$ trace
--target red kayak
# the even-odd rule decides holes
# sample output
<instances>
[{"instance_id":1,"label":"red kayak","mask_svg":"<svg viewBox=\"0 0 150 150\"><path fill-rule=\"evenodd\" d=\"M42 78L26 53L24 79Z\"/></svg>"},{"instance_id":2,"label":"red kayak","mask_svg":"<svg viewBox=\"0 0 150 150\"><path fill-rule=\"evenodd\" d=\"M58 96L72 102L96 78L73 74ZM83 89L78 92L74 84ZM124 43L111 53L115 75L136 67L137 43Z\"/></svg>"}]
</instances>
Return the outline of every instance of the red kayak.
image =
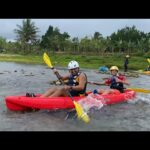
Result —
<instances>
[{"instance_id":1,"label":"red kayak","mask_svg":"<svg viewBox=\"0 0 150 150\"><path fill-rule=\"evenodd\" d=\"M47 98L43 98L39 97L40 95L41 94L37 94L36 97L17 96L9 96L5 98L6 105L9 110L16 111L22 111L34 109L45 109L49 110L58 109L69 109L74 108L74 105L70 97L59 97ZM135 92L131 90L126 90L125 93L113 94L103 95L105 96L100 95L106 100L106 103L107 105L114 104L122 102L127 101L134 98L135 96ZM80 101L83 97L74 97L72 98L76 101Z\"/></svg>"}]
</instances>

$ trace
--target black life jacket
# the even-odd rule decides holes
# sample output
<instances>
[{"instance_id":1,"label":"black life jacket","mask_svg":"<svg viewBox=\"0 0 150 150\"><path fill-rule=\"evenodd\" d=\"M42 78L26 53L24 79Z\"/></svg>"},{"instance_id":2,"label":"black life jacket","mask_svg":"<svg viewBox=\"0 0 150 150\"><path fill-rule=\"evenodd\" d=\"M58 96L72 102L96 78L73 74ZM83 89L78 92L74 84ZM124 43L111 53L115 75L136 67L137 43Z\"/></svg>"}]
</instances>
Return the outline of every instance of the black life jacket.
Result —
<instances>
[{"instance_id":1,"label":"black life jacket","mask_svg":"<svg viewBox=\"0 0 150 150\"><path fill-rule=\"evenodd\" d=\"M126 58L124 64L126 66L127 66L129 62L128 58Z\"/></svg>"},{"instance_id":2,"label":"black life jacket","mask_svg":"<svg viewBox=\"0 0 150 150\"><path fill-rule=\"evenodd\" d=\"M77 75L70 75L69 79L68 80L67 85L71 86L75 86L79 85L79 76L81 73L82 72L78 73ZM86 82L84 89L80 91L71 90L73 91L71 92L77 93L74 95L85 95L86 91L87 84ZM84 73L86 77L87 78L86 74Z\"/></svg>"},{"instance_id":3,"label":"black life jacket","mask_svg":"<svg viewBox=\"0 0 150 150\"><path fill-rule=\"evenodd\" d=\"M117 76L113 76L111 79L111 83L110 88L112 89L116 89L120 91L122 93L123 93L125 88L124 87L123 83L117 82L116 83L116 78L120 78Z\"/></svg>"}]
</instances>

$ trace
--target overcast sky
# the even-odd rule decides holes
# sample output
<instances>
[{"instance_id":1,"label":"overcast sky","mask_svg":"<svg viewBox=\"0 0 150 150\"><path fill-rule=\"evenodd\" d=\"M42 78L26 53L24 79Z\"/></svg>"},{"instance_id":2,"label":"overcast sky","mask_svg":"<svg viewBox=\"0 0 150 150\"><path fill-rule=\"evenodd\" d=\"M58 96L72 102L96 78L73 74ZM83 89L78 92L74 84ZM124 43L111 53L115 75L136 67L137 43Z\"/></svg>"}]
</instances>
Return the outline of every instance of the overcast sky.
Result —
<instances>
[{"instance_id":1,"label":"overcast sky","mask_svg":"<svg viewBox=\"0 0 150 150\"><path fill-rule=\"evenodd\" d=\"M126 26L132 27L134 24L138 30L143 31L146 33L150 32L150 19L32 19L32 20L39 29L41 31L38 33L41 37L41 35L44 35L50 25L54 26L52 27L57 27L59 28L61 33L66 32L72 37L77 37L82 38L86 36L90 36L89 37L93 36L94 32L100 32L104 37L109 36L114 32L115 32L119 29L123 28ZM0 35L8 40L12 40L16 38L14 31L17 27L16 25L22 25L22 20L24 19L0 19Z\"/></svg>"}]
</instances>

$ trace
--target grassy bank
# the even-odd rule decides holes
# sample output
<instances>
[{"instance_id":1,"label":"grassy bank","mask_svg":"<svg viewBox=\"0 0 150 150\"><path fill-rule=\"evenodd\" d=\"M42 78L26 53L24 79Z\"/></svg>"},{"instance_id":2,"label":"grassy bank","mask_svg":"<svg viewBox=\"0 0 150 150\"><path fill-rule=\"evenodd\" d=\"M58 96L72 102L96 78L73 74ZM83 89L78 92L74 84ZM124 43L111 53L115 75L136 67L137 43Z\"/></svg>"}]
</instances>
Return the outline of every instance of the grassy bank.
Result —
<instances>
[{"instance_id":1,"label":"grassy bank","mask_svg":"<svg viewBox=\"0 0 150 150\"><path fill-rule=\"evenodd\" d=\"M123 55L119 55L101 56L87 56L83 55L79 56L79 55L53 54L49 54L50 57L53 65L55 66L66 67L69 61L74 60L78 61L80 65L81 68L97 69L101 66L105 66L109 67L113 65L117 65L120 69L123 69L124 57ZM44 64L42 56L28 55L18 55L4 54L0 54L0 61L11 62L25 63L32 64ZM148 64L145 57L139 56L131 56L129 59L129 69L132 70L137 70L146 68Z\"/></svg>"}]
</instances>

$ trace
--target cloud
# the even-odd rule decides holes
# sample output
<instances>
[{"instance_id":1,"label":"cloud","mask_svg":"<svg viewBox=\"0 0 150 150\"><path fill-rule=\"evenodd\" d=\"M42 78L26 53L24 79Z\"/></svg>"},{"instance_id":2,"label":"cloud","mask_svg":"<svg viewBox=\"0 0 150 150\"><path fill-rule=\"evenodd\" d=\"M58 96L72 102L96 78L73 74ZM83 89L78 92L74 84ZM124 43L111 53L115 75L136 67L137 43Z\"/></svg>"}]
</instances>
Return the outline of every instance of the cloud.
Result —
<instances>
[{"instance_id":1,"label":"cloud","mask_svg":"<svg viewBox=\"0 0 150 150\"><path fill-rule=\"evenodd\" d=\"M117 32L117 30L125 27L126 26L132 27L134 24L138 30L143 31L147 33L150 32L149 25L150 27L150 19L32 19L32 20L39 29L41 31L38 33L40 36L44 35L50 25L54 26L52 27L57 27L59 28L61 33L66 32L73 38L73 37L77 37L82 38L86 36L93 36L94 32L100 32L104 37L109 36L114 32ZM14 30L18 27L15 25L22 25L22 23L23 19L0 19L0 36L1 36L7 39L12 39L13 41L16 37Z\"/></svg>"}]
</instances>

